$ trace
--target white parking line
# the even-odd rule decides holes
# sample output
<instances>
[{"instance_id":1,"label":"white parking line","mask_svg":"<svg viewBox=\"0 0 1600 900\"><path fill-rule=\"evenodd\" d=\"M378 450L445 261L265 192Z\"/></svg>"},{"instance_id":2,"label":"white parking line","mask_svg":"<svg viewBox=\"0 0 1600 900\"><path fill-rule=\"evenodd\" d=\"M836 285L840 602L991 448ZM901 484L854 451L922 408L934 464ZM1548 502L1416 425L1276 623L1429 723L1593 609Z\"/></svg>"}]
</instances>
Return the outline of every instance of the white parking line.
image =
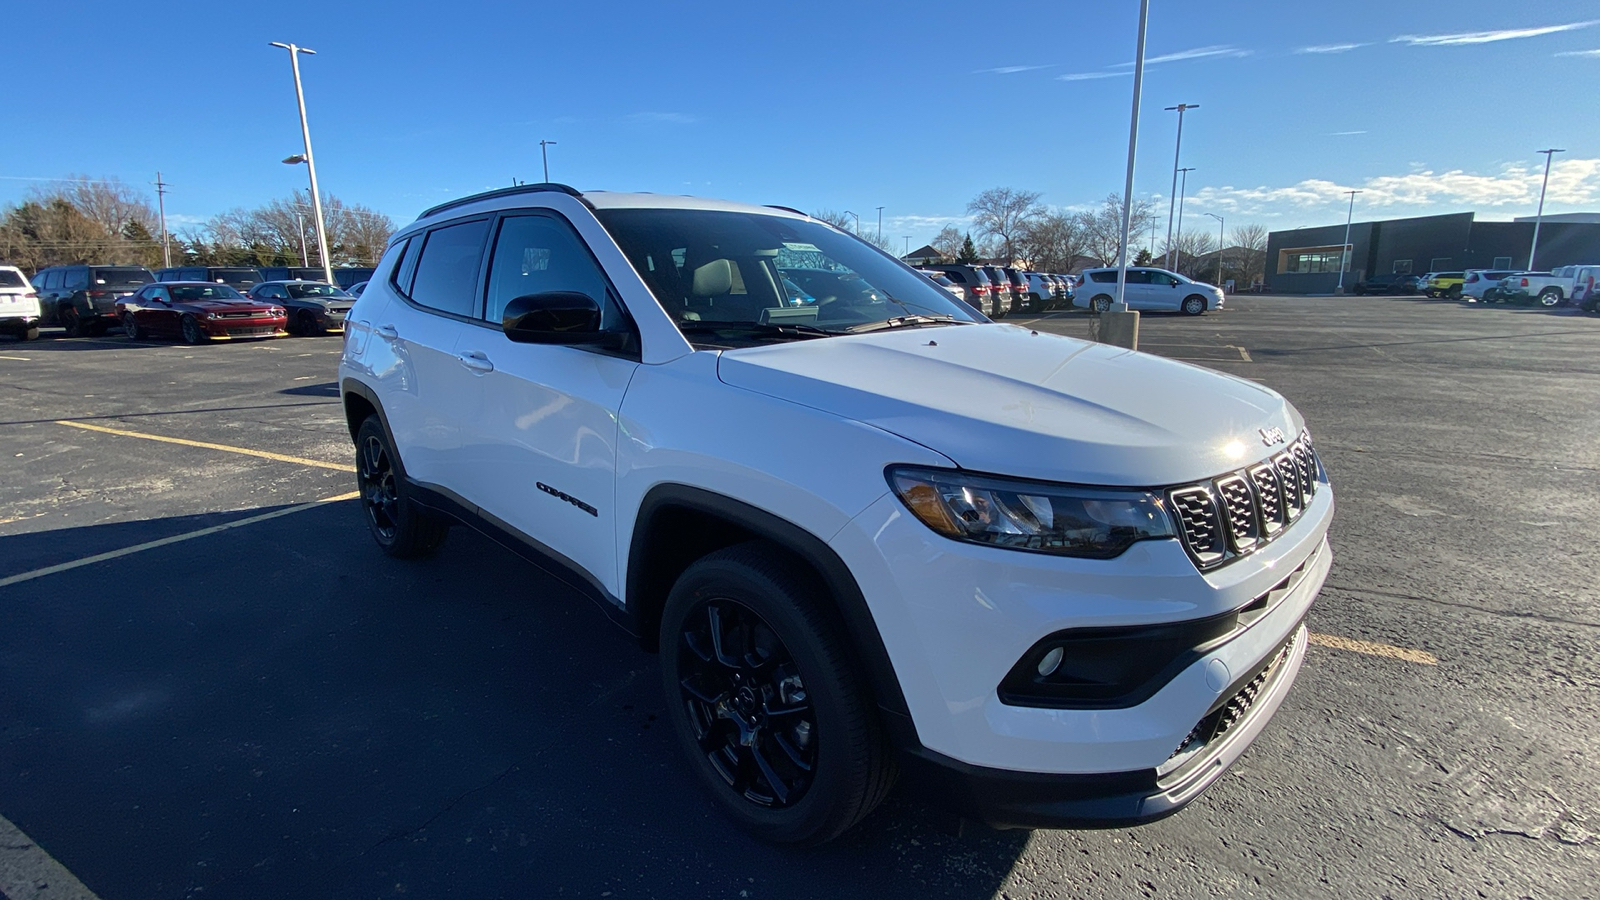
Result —
<instances>
[{"instance_id":1,"label":"white parking line","mask_svg":"<svg viewBox=\"0 0 1600 900\"><path fill-rule=\"evenodd\" d=\"M347 493L264 513L193 531L26 572L0 579L0 588L152 549L190 540L316 508L324 504L352 499L360 496L359 492Z\"/></svg>"},{"instance_id":2,"label":"white parking line","mask_svg":"<svg viewBox=\"0 0 1600 900\"><path fill-rule=\"evenodd\" d=\"M7 819L0 817L0 895L20 900L100 900L81 881Z\"/></svg>"}]
</instances>

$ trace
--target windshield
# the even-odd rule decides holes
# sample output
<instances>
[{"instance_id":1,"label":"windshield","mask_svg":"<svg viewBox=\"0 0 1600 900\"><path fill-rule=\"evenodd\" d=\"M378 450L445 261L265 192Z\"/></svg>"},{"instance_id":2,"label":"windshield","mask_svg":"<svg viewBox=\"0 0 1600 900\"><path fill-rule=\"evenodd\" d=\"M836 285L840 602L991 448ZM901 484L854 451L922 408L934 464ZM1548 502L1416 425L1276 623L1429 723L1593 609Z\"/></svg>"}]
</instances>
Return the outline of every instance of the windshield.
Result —
<instances>
[{"instance_id":1,"label":"windshield","mask_svg":"<svg viewBox=\"0 0 1600 900\"><path fill-rule=\"evenodd\" d=\"M148 283L155 280L149 271L143 268L94 268L91 274L97 284L112 285L134 285Z\"/></svg>"},{"instance_id":2,"label":"windshield","mask_svg":"<svg viewBox=\"0 0 1600 900\"><path fill-rule=\"evenodd\" d=\"M0 287L25 287L26 283L19 272L4 269L0 269Z\"/></svg>"},{"instance_id":3,"label":"windshield","mask_svg":"<svg viewBox=\"0 0 1600 900\"><path fill-rule=\"evenodd\" d=\"M926 324L926 320L965 322L983 321L944 290L864 242L817 222L756 213L673 209L598 210L597 215L662 306L686 332L704 332L707 323L735 323L747 326L780 326L787 332L840 333L873 325Z\"/></svg>"},{"instance_id":4,"label":"windshield","mask_svg":"<svg viewBox=\"0 0 1600 900\"><path fill-rule=\"evenodd\" d=\"M339 288L326 284L300 283L288 283L286 287L290 296L295 299L306 298L345 298L354 299L351 295Z\"/></svg>"},{"instance_id":5,"label":"windshield","mask_svg":"<svg viewBox=\"0 0 1600 900\"><path fill-rule=\"evenodd\" d=\"M230 286L223 284L214 285L176 285L169 287L174 300L181 302L226 300L237 300L244 299L240 293Z\"/></svg>"}]
</instances>

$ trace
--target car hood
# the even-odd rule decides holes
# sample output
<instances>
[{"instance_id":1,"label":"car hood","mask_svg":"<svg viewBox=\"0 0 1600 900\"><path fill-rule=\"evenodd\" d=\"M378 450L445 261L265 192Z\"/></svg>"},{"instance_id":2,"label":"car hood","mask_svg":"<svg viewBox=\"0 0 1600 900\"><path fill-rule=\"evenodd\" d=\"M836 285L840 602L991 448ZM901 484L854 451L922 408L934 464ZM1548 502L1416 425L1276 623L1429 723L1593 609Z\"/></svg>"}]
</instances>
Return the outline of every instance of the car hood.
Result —
<instances>
[{"instance_id":1,"label":"car hood","mask_svg":"<svg viewBox=\"0 0 1600 900\"><path fill-rule=\"evenodd\" d=\"M266 311L274 305L263 301L245 300L195 300L193 301L175 301L172 305L176 307L181 307L209 312L248 311Z\"/></svg>"},{"instance_id":2,"label":"car hood","mask_svg":"<svg viewBox=\"0 0 1600 900\"><path fill-rule=\"evenodd\" d=\"M1262 434L1278 428L1291 441L1304 426L1298 412L1276 392L1240 378L1147 354L1007 325L971 325L912 328L727 351L719 357L719 376L725 383L866 423L933 449L967 470L1079 483L1154 487L1205 478L1261 460L1282 447Z\"/></svg>"}]
</instances>

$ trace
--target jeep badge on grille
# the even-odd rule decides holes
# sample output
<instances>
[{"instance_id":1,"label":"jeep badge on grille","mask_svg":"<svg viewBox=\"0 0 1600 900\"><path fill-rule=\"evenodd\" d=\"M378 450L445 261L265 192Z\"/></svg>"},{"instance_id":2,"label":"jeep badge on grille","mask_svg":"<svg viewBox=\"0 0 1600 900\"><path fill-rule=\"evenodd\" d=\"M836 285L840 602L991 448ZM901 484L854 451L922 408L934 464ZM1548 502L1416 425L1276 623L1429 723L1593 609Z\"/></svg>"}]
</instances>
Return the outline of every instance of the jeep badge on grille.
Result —
<instances>
[{"instance_id":1,"label":"jeep badge on grille","mask_svg":"<svg viewBox=\"0 0 1600 900\"><path fill-rule=\"evenodd\" d=\"M1285 443L1286 437L1281 428L1275 427L1259 429L1259 433L1264 444L1268 446Z\"/></svg>"}]
</instances>

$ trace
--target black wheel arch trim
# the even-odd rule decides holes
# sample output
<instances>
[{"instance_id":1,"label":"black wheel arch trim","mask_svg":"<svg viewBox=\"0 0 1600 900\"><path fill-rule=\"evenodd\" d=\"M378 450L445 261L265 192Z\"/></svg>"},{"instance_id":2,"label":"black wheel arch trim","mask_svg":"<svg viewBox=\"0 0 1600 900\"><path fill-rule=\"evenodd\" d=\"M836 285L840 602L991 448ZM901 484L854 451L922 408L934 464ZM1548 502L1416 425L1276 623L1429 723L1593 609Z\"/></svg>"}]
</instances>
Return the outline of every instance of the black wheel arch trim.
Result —
<instances>
[{"instance_id":1,"label":"black wheel arch trim","mask_svg":"<svg viewBox=\"0 0 1600 900\"><path fill-rule=\"evenodd\" d=\"M680 484L661 484L651 489L642 500L635 518L629 552L626 591L633 617L646 641L655 636L660 613L638 605L649 593L646 560L654 532L648 525L659 513L676 508L714 516L761 538L772 541L808 564L829 590L845 626L846 637L882 716L882 722L895 746L902 751L922 749L895 671L864 595L847 565L824 540L795 524L761 508L709 490Z\"/></svg>"}]
</instances>

